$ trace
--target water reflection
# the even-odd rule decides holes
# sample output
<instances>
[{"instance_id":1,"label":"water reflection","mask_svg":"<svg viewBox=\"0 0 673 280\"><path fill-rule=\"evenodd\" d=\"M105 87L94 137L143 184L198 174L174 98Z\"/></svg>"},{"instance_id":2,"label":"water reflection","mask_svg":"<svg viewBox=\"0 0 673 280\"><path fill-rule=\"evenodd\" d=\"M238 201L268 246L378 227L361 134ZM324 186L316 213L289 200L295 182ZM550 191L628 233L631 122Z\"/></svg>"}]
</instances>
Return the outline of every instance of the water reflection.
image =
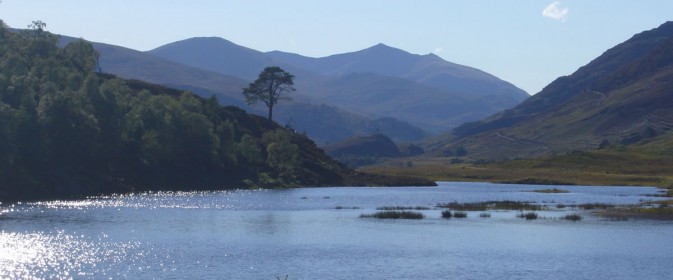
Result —
<instances>
[{"instance_id":1,"label":"water reflection","mask_svg":"<svg viewBox=\"0 0 673 280\"><path fill-rule=\"evenodd\" d=\"M83 235L78 236L66 234L62 231L51 233L40 232L32 233L15 233L2 231L0 235L0 279L26 279L35 278L58 279L89 277L94 275L103 276L107 275L112 276L108 274L115 266L134 257L130 252L139 248L140 244L136 242L114 243L104 241L105 237L100 237L96 240L89 240Z\"/></svg>"},{"instance_id":2,"label":"water reflection","mask_svg":"<svg viewBox=\"0 0 673 280\"><path fill-rule=\"evenodd\" d=\"M437 204L456 201L471 202L494 200L512 200L553 203L600 203L629 204L653 198L644 196L658 192L652 188L603 188L574 186L560 187L571 192L564 194L545 194L526 192L539 186L499 185L476 183L442 183L437 188L337 188L249 191L152 193L94 198L77 201L59 201L5 205L0 210L0 279L31 278L163 278L270 279L289 274L291 279L312 279L333 278L352 279L535 278L555 279L609 277L624 279L640 277L655 279L670 275L673 223L654 221L611 222L596 216L576 223L555 219L568 211L553 208L540 214L550 218L531 221L518 219L515 211L492 211L492 218L479 218L477 213L470 213L467 219L442 219ZM385 221L359 218L360 214L373 212L380 206L429 206L429 210L422 210L427 218L420 221ZM337 211L336 206L348 207Z\"/></svg>"},{"instance_id":3,"label":"water reflection","mask_svg":"<svg viewBox=\"0 0 673 280\"><path fill-rule=\"evenodd\" d=\"M245 225L247 231L253 234L258 234L271 235L283 233L287 233L287 226L291 223L289 217L286 215L280 216L273 212L267 212L265 211L253 217L250 217Z\"/></svg>"}]
</instances>

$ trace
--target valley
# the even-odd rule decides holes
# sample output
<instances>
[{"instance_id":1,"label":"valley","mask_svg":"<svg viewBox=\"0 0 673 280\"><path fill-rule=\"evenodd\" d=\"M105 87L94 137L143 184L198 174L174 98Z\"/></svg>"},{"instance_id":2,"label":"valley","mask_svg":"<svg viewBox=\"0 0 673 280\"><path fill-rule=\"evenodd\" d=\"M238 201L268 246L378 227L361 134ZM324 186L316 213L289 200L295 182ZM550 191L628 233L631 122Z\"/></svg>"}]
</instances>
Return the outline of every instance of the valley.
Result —
<instances>
[{"instance_id":1,"label":"valley","mask_svg":"<svg viewBox=\"0 0 673 280\"><path fill-rule=\"evenodd\" d=\"M100 53L98 71L113 74L131 81L145 81L189 91L228 106L237 106L258 114L264 114L264 108L247 106L239 92L254 76L255 69L270 64L281 65L296 75L296 91L289 102L279 103L274 121L289 130L306 136L344 162L369 173L412 176L435 180L443 180L608 185L644 185L667 186L673 185L668 168L672 148L670 131L673 127L672 69L673 24L668 22L655 29L643 32L612 48L571 75L558 78L539 93L529 97L525 92L483 71L443 60L433 54L416 55L382 44L358 51L317 58L276 51L262 52L240 46L221 38L199 37L176 42L145 52L99 43L91 44ZM386 141L350 148L367 142L363 138L382 136ZM377 154L374 150L387 145L397 146L387 153ZM60 46L78 41L69 37L60 37ZM402 147L413 147L413 152L403 151Z\"/></svg>"},{"instance_id":2,"label":"valley","mask_svg":"<svg viewBox=\"0 0 673 280\"><path fill-rule=\"evenodd\" d=\"M597 279L669 279L673 230L673 1L422 1L72 1L0 0L0 279Z\"/></svg>"}]
</instances>

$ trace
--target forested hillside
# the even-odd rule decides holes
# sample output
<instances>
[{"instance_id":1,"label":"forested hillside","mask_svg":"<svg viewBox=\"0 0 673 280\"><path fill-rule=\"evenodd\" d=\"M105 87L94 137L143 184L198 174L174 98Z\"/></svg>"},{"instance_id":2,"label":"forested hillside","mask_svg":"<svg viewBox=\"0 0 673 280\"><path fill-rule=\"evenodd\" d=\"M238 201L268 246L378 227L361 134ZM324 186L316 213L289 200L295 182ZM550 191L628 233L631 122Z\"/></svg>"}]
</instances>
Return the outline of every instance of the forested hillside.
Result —
<instances>
[{"instance_id":1,"label":"forested hillside","mask_svg":"<svg viewBox=\"0 0 673 280\"><path fill-rule=\"evenodd\" d=\"M216 189L246 187L281 187L307 185L369 184L363 175L355 172L330 159L307 138L234 107L221 107L214 98L204 100L190 93L136 81L129 81L98 73L98 54L89 43L82 40L73 42L62 48L57 47L57 37L43 30L44 24L35 21L31 30L14 33L0 26L0 201L23 199L63 198L107 193L152 190Z\"/></svg>"}]
</instances>

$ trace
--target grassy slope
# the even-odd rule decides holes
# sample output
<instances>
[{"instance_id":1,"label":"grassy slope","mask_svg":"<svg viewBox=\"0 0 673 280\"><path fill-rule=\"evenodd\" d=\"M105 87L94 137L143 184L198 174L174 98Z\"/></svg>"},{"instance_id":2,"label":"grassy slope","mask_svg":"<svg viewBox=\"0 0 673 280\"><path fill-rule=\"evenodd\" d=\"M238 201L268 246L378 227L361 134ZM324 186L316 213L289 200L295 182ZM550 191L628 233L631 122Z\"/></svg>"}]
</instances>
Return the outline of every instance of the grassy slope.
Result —
<instances>
[{"instance_id":1,"label":"grassy slope","mask_svg":"<svg viewBox=\"0 0 673 280\"><path fill-rule=\"evenodd\" d=\"M587 185L635 185L668 187L673 185L673 156L670 150L666 151L648 144L623 150L617 149L602 150L593 152L576 152L561 156L517 160L483 164L450 164L449 159L443 158L419 158L390 161L386 164L366 168L362 171L384 174L392 174L414 176L418 176L440 181L470 181L513 182L527 180L534 182ZM413 167L403 167L408 160L413 160ZM671 140L656 140L664 142L671 142Z\"/></svg>"}]
</instances>

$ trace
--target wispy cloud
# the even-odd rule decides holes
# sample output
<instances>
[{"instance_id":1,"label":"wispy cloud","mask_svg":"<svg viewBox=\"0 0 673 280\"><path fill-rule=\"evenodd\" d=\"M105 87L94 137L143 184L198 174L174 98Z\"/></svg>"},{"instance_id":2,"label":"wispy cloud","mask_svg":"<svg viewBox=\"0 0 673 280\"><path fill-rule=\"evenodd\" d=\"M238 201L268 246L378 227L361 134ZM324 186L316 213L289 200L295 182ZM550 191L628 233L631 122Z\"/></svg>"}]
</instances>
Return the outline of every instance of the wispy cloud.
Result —
<instances>
[{"instance_id":1,"label":"wispy cloud","mask_svg":"<svg viewBox=\"0 0 673 280\"><path fill-rule=\"evenodd\" d=\"M438 54L442 53L443 52L443 48L441 47L436 48L433 52L433 53Z\"/></svg>"},{"instance_id":2,"label":"wispy cloud","mask_svg":"<svg viewBox=\"0 0 673 280\"><path fill-rule=\"evenodd\" d=\"M551 18L557 20L564 21L568 14L569 10L567 7L562 7L560 1L555 1L550 4L542 11L542 15L545 17Z\"/></svg>"}]
</instances>

